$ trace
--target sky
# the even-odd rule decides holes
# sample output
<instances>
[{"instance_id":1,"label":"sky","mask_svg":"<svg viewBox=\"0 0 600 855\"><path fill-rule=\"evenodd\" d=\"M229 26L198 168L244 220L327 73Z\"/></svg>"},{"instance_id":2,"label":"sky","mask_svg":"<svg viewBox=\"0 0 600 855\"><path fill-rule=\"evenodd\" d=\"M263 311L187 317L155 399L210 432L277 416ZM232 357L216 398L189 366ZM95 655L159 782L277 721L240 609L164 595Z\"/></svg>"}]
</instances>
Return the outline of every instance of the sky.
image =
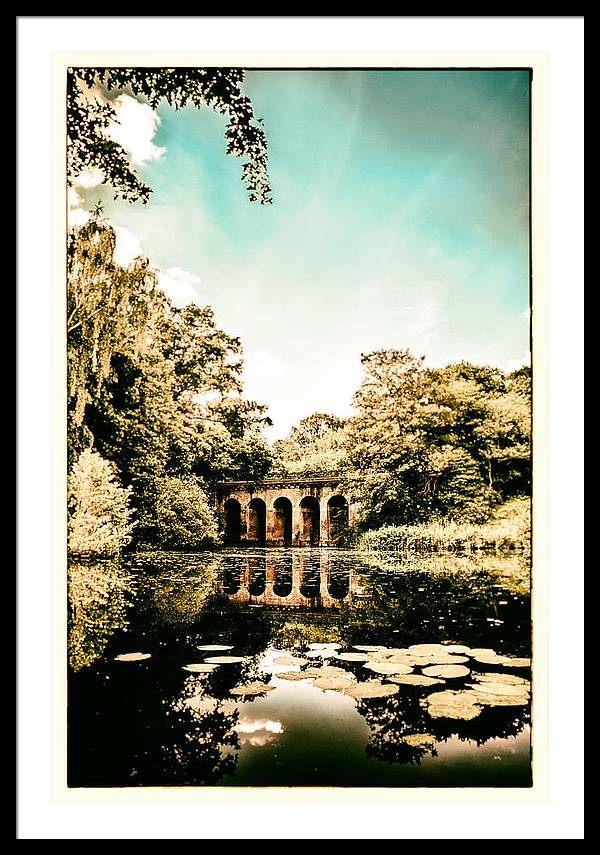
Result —
<instances>
[{"instance_id":1,"label":"sky","mask_svg":"<svg viewBox=\"0 0 600 855\"><path fill-rule=\"evenodd\" d=\"M99 199L117 233L118 260L125 264L140 252L160 271L159 282L178 306L190 302L213 306L218 325L243 340L245 395L267 405L274 424L269 439L282 437L302 418L318 411L349 416L352 396L362 381L360 354L381 348L407 348L434 367L461 359L511 370L529 361L529 81L527 71L363 71L248 71L244 87L266 129L273 205L250 203L241 179L241 159L225 155L224 119L208 109L158 107L157 111L123 94L115 103L120 122L109 133L124 145L139 175L154 191L147 206L112 200L111 190L97 183L98 176L84 175L71 193L71 222L78 223Z\"/></svg>"}]
</instances>

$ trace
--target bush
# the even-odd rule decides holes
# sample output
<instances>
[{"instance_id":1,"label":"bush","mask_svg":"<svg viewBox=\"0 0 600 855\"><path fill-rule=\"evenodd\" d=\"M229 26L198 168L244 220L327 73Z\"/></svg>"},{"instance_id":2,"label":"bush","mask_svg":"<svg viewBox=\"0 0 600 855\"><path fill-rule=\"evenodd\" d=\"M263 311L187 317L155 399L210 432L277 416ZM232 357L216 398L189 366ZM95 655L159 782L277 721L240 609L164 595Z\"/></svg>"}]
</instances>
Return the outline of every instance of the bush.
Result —
<instances>
[{"instance_id":1,"label":"bush","mask_svg":"<svg viewBox=\"0 0 600 855\"><path fill-rule=\"evenodd\" d=\"M167 549L191 550L213 545L219 540L216 516L201 485L196 478L190 476L185 478L167 477L155 479L149 495L145 497L148 510L145 522L143 538L145 544Z\"/></svg>"},{"instance_id":2,"label":"bush","mask_svg":"<svg viewBox=\"0 0 600 855\"><path fill-rule=\"evenodd\" d=\"M112 464L102 458L100 454L90 449L86 449L79 456L72 470L69 487L68 548L72 554L95 556L112 556L118 554L120 550L130 542L133 528L132 513L129 502L131 489L125 489L118 483Z\"/></svg>"}]
</instances>

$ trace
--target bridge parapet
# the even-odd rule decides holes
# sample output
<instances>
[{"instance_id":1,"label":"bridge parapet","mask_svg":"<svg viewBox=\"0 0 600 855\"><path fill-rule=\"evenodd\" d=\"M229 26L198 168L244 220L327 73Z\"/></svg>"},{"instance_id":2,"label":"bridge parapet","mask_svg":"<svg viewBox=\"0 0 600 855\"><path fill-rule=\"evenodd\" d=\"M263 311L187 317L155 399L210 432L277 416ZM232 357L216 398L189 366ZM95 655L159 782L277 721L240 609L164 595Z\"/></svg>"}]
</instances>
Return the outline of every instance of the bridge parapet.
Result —
<instances>
[{"instance_id":1,"label":"bridge parapet","mask_svg":"<svg viewBox=\"0 0 600 855\"><path fill-rule=\"evenodd\" d=\"M222 517L226 541L233 544L256 546L335 546L340 544L353 522L356 508L338 491L342 476L333 475L318 477L292 477L220 482L215 486L217 508Z\"/></svg>"}]
</instances>

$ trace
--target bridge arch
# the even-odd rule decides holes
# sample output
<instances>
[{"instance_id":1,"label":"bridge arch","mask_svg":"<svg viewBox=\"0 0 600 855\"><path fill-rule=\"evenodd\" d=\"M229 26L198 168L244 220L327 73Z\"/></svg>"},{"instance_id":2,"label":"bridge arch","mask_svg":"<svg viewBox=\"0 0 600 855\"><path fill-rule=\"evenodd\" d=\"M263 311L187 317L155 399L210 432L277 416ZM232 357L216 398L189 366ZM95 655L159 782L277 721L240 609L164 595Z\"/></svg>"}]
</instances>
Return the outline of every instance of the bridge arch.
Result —
<instances>
[{"instance_id":1,"label":"bridge arch","mask_svg":"<svg viewBox=\"0 0 600 855\"><path fill-rule=\"evenodd\" d=\"M237 499L231 498L224 501L224 512L225 516L224 533L224 540L227 545L239 545L241 537L241 504Z\"/></svg>"},{"instance_id":2,"label":"bridge arch","mask_svg":"<svg viewBox=\"0 0 600 855\"><path fill-rule=\"evenodd\" d=\"M247 541L253 545L264 546L266 539L266 505L264 500L260 498L252 498L248 505Z\"/></svg>"},{"instance_id":3,"label":"bridge arch","mask_svg":"<svg viewBox=\"0 0 600 855\"><path fill-rule=\"evenodd\" d=\"M293 508L291 500L288 497L280 496L273 503L273 523L272 540L284 546L290 546L292 542Z\"/></svg>"},{"instance_id":4,"label":"bridge arch","mask_svg":"<svg viewBox=\"0 0 600 855\"><path fill-rule=\"evenodd\" d=\"M320 542L320 505L318 499L314 496L305 496L300 502L301 525L300 536L301 543L313 546L318 546Z\"/></svg>"},{"instance_id":5,"label":"bridge arch","mask_svg":"<svg viewBox=\"0 0 600 855\"><path fill-rule=\"evenodd\" d=\"M348 531L349 519L349 507L347 499L343 495L337 494L329 498L327 505L327 521L328 541L330 546L341 545Z\"/></svg>"}]
</instances>

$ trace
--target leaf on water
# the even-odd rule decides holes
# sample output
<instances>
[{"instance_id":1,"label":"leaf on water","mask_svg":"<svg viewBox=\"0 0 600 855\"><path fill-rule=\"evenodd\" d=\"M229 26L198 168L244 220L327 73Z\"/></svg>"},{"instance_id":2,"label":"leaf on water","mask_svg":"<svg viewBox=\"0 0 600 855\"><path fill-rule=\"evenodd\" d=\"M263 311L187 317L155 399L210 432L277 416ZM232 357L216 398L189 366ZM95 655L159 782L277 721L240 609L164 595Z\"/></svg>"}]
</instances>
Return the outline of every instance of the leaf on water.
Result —
<instances>
[{"instance_id":1,"label":"leaf on water","mask_svg":"<svg viewBox=\"0 0 600 855\"><path fill-rule=\"evenodd\" d=\"M473 651L468 646L457 644L446 644L442 646L444 651L458 654L462 654L471 655Z\"/></svg>"},{"instance_id":2,"label":"leaf on water","mask_svg":"<svg viewBox=\"0 0 600 855\"><path fill-rule=\"evenodd\" d=\"M238 696L251 696L263 694L272 691L277 687L256 681L241 685L230 689L230 694Z\"/></svg>"},{"instance_id":3,"label":"leaf on water","mask_svg":"<svg viewBox=\"0 0 600 855\"><path fill-rule=\"evenodd\" d=\"M201 651L210 651L215 652L232 650L234 645L220 645L218 644L210 645L200 645L196 648Z\"/></svg>"},{"instance_id":4,"label":"leaf on water","mask_svg":"<svg viewBox=\"0 0 600 855\"><path fill-rule=\"evenodd\" d=\"M504 661L501 663L504 667L511 668L509 667L518 668L531 668L531 659L525 657L521 658L517 657L513 658L507 657L503 657Z\"/></svg>"},{"instance_id":5,"label":"leaf on water","mask_svg":"<svg viewBox=\"0 0 600 855\"><path fill-rule=\"evenodd\" d=\"M415 657L415 664L424 667L428 665L456 665L468 662L468 658L465 656L446 654L431 654L418 657Z\"/></svg>"},{"instance_id":6,"label":"leaf on water","mask_svg":"<svg viewBox=\"0 0 600 855\"><path fill-rule=\"evenodd\" d=\"M479 654L473 657L476 662L480 664L489 665L503 665L507 662L507 657L498 654L492 653L494 654Z\"/></svg>"},{"instance_id":7,"label":"leaf on water","mask_svg":"<svg viewBox=\"0 0 600 855\"><path fill-rule=\"evenodd\" d=\"M340 677L319 677L314 680L313 685L317 688L324 690L344 691L349 685L349 681L347 679Z\"/></svg>"},{"instance_id":8,"label":"leaf on water","mask_svg":"<svg viewBox=\"0 0 600 855\"><path fill-rule=\"evenodd\" d=\"M462 677L466 677L470 673L470 669L462 665L435 665L423 669L423 674L427 676L446 679L454 679Z\"/></svg>"},{"instance_id":9,"label":"leaf on water","mask_svg":"<svg viewBox=\"0 0 600 855\"><path fill-rule=\"evenodd\" d=\"M478 703L487 706L498 707L513 706L526 706L529 702L529 693L524 693L517 695L511 695L505 694L501 695L491 694L486 694L480 691L481 686L476 686L472 692Z\"/></svg>"},{"instance_id":10,"label":"leaf on water","mask_svg":"<svg viewBox=\"0 0 600 855\"><path fill-rule=\"evenodd\" d=\"M445 690L430 694L422 702L427 708L429 715L433 718L446 718L466 720L470 720L480 715L482 709L477 696L474 692Z\"/></svg>"},{"instance_id":11,"label":"leaf on water","mask_svg":"<svg viewBox=\"0 0 600 855\"><path fill-rule=\"evenodd\" d=\"M362 653L346 652L336 654L335 658L342 661L355 662L365 662L369 661L371 657L367 653Z\"/></svg>"},{"instance_id":12,"label":"leaf on water","mask_svg":"<svg viewBox=\"0 0 600 855\"><path fill-rule=\"evenodd\" d=\"M522 696L528 697L529 691L526 686L486 682L476 685L469 685L473 689L479 694L486 695L500 695L517 697Z\"/></svg>"},{"instance_id":13,"label":"leaf on water","mask_svg":"<svg viewBox=\"0 0 600 855\"><path fill-rule=\"evenodd\" d=\"M344 689L344 693L356 699L376 698L389 696L395 694L399 691L399 686L390 684L390 683L385 684L377 680L369 680L367 681L358 683L351 685Z\"/></svg>"},{"instance_id":14,"label":"leaf on water","mask_svg":"<svg viewBox=\"0 0 600 855\"><path fill-rule=\"evenodd\" d=\"M420 674L400 674L398 675L390 675L388 679L392 682L401 685L408 685L424 687L435 685L440 685L444 684L444 680L427 676Z\"/></svg>"},{"instance_id":15,"label":"leaf on water","mask_svg":"<svg viewBox=\"0 0 600 855\"><path fill-rule=\"evenodd\" d=\"M497 684L518 685L529 686L529 681L524 678L514 675L495 672L473 674L471 678L479 682L488 682Z\"/></svg>"},{"instance_id":16,"label":"leaf on water","mask_svg":"<svg viewBox=\"0 0 600 855\"><path fill-rule=\"evenodd\" d=\"M181 667L188 672L197 673L210 673L218 667L216 664L196 663L185 665Z\"/></svg>"},{"instance_id":17,"label":"leaf on water","mask_svg":"<svg viewBox=\"0 0 600 855\"><path fill-rule=\"evenodd\" d=\"M226 655L222 656L217 656L207 657L205 660L206 663L215 664L233 664L240 663L245 661L245 657L237 656L229 656Z\"/></svg>"},{"instance_id":18,"label":"leaf on water","mask_svg":"<svg viewBox=\"0 0 600 855\"><path fill-rule=\"evenodd\" d=\"M364 664L364 668L379 674L391 675L392 674L408 674L412 672L412 667L408 665L400 663L393 663L386 661L369 661Z\"/></svg>"},{"instance_id":19,"label":"leaf on water","mask_svg":"<svg viewBox=\"0 0 600 855\"><path fill-rule=\"evenodd\" d=\"M146 659L151 658L151 654L138 652L131 653L121 654L114 657L115 661L130 662L134 662L141 661Z\"/></svg>"},{"instance_id":20,"label":"leaf on water","mask_svg":"<svg viewBox=\"0 0 600 855\"><path fill-rule=\"evenodd\" d=\"M353 645L353 649L363 652L371 652L384 651L388 649L385 646L381 645Z\"/></svg>"},{"instance_id":21,"label":"leaf on water","mask_svg":"<svg viewBox=\"0 0 600 855\"><path fill-rule=\"evenodd\" d=\"M328 658L332 657L336 655L336 651L334 649L326 648L324 649L310 650L306 652L305 656L312 659L324 658Z\"/></svg>"},{"instance_id":22,"label":"leaf on water","mask_svg":"<svg viewBox=\"0 0 600 855\"><path fill-rule=\"evenodd\" d=\"M446 650L445 646L439 643L423 643L409 646L408 651L413 654L420 655L427 655L431 654L442 653Z\"/></svg>"},{"instance_id":23,"label":"leaf on water","mask_svg":"<svg viewBox=\"0 0 600 855\"><path fill-rule=\"evenodd\" d=\"M289 672L282 672L275 675L274 676L279 679L283 679L291 681L311 680L315 678L314 675L308 675L304 672L298 671L291 671Z\"/></svg>"},{"instance_id":24,"label":"leaf on water","mask_svg":"<svg viewBox=\"0 0 600 855\"><path fill-rule=\"evenodd\" d=\"M329 665L324 665L321 667L310 666L301 673L303 673L317 678L328 677L342 678L350 681L356 679L352 673L342 668Z\"/></svg>"},{"instance_id":25,"label":"leaf on water","mask_svg":"<svg viewBox=\"0 0 600 855\"><path fill-rule=\"evenodd\" d=\"M286 655L283 655L273 660L273 664L278 665L302 665L307 664L308 660L306 658Z\"/></svg>"}]
</instances>

